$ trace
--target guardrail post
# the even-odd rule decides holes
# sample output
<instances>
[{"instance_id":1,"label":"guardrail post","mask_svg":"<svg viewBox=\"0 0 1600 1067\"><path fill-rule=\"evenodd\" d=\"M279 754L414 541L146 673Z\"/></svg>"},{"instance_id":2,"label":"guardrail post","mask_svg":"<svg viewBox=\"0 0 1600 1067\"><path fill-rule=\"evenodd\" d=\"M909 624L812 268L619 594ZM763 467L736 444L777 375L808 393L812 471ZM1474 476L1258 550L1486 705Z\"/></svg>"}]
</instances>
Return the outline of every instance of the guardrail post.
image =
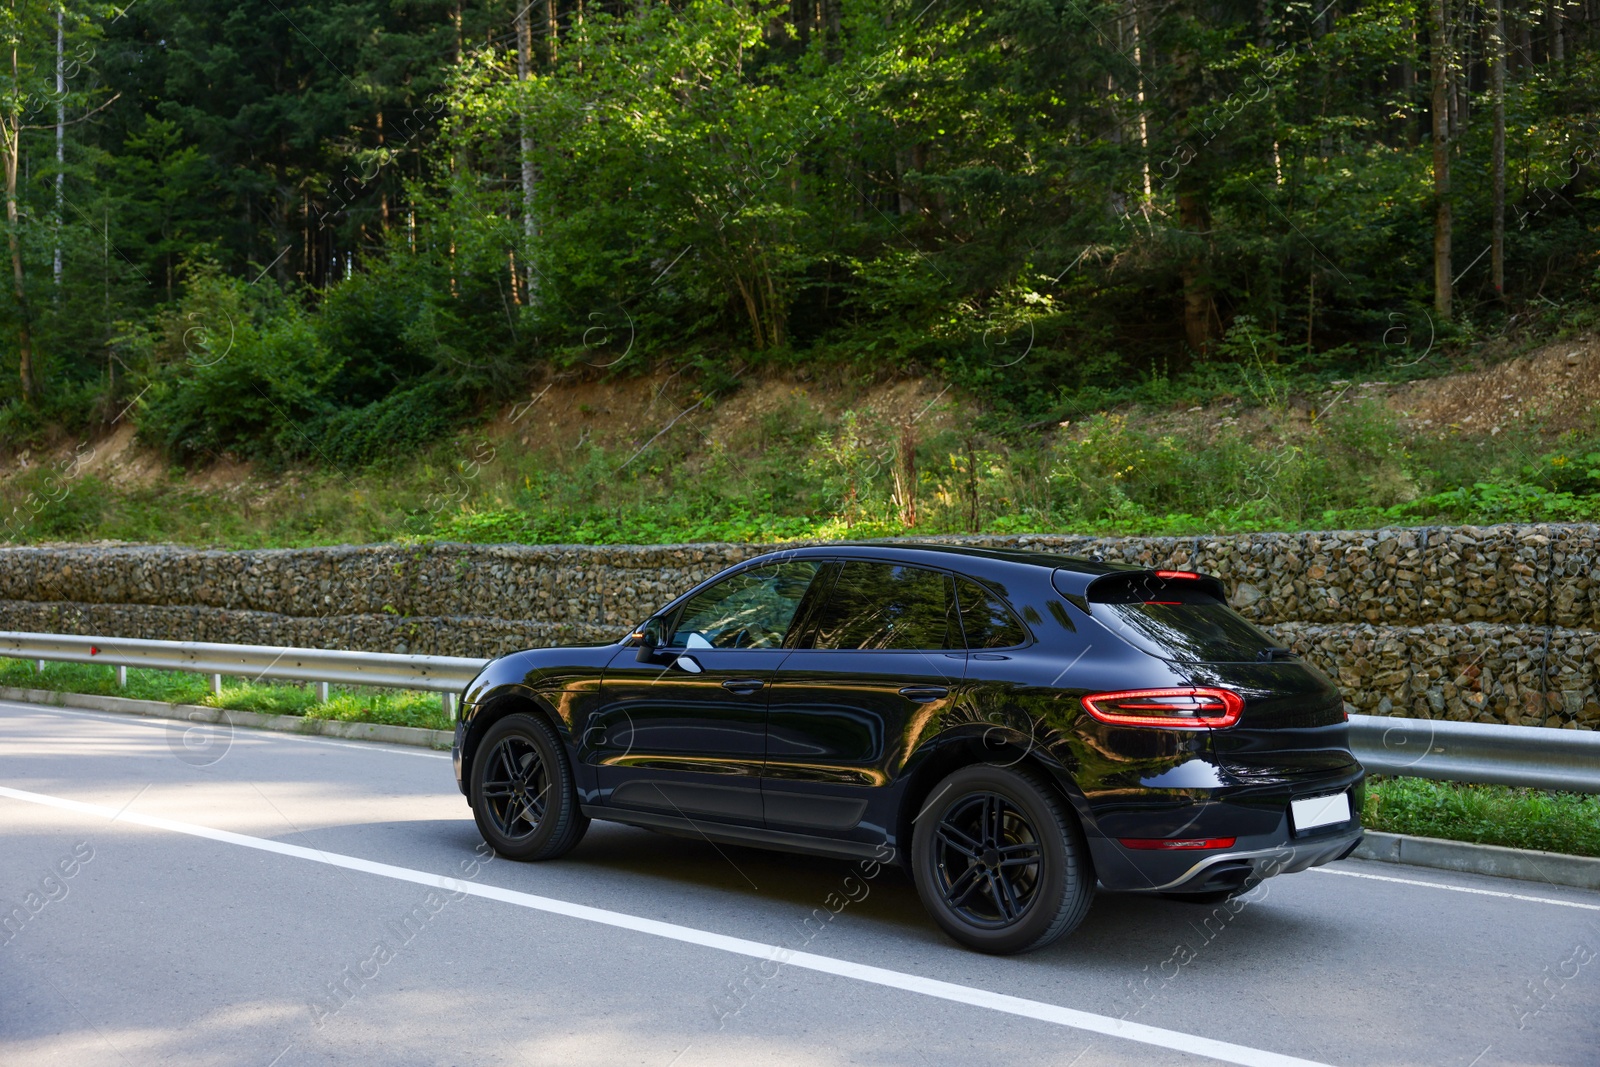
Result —
<instances>
[{"instance_id":1,"label":"guardrail post","mask_svg":"<svg viewBox=\"0 0 1600 1067\"><path fill-rule=\"evenodd\" d=\"M117 686L120 688L126 688L127 684L127 673L128 669L126 665L119 665L116 669Z\"/></svg>"},{"instance_id":2,"label":"guardrail post","mask_svg":"<svg viewBox=\"0 0 1600 1067\"><path fill-rule=\"evenodd\" d=\"M319 703L327 703L329 699L329 683L324 681L316 683L316 689L317 699Z\"/></svg>"},{"instance_id":3,"label":"guardrail post","mask_svg":"<svg viewBox=\"0 0 1600 1067\"><path fill-rule=\"evenodd\" d=\"M45 668L45 660L35 660L36 673L42 674Z\"/></svg>"},{"instance_id":4,"label":"guardrail post","mask_svg":"<svg viewBox=\"0 0 1600 1067\"><path fill-rule=\"evenodd\" d=\"M444 712L451 722L455 722L457 715L457 695L449 692L441 694L441 700Z\"/></svg>"},{"instance_id":5,"label":"guardrail post","mask_svg":"<svg viewBox=\"0 0 1600 1067\"><path fill-rule=\"evenodd\" d=\"M211 674L210 685L211 691L213 695L220 696L222 691L222 675L218 673Z\"/></svg>"}]
</instances>

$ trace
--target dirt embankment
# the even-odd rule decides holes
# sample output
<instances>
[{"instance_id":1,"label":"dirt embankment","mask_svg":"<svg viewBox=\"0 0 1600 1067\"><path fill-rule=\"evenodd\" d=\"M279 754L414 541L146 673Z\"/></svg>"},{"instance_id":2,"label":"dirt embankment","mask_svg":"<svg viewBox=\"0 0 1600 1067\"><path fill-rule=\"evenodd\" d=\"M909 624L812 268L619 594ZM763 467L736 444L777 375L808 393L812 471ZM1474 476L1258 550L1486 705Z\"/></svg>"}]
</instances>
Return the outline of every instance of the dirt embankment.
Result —
<instances>
[{"instance_id":1,"label":"dirt embankment","mask_svg":"<svg viewBox=\"0 0 1600 1067\"><path fill-rule=\"evenodd\" d=\"M611 451L641 449L660 435L690 430L701 437L707 449L754 450L773 433L835 426L846 411L860 413L862 427L878 435L913 421L919 439L968 424L976 411L973 403L932 378L904 378L878 382L781 376L755 377L713 402L681 371L607 380L559 377L532 387L525 396L504 405L480 430L493 446L546 453L591 443ZM1152 428L1236 424L1246 431L1280 431L1284 417L1301 424L1337 405L1369 400L1382 402L1413 431L1491 435L1518 425L1552 438L1565 431L1594 431L1600 403L1600 338L1593 336L1547 344L1510 360L1445 376L1407 382L1343 381L1320 396L1296 397L1277 410L1227 403L1180 412L1129 414ZM5 452L0 444L0 483L46 466L71 479L91 474L122 489L151 486L176 476L193 488L248 501L266 498L296 481L295 473L267 473L248 462L225 458L197 470L175 473L156 451L135 442L133 427L125 422L90 442L63 439L48 447Z\"/></svg>"}]
</instances>

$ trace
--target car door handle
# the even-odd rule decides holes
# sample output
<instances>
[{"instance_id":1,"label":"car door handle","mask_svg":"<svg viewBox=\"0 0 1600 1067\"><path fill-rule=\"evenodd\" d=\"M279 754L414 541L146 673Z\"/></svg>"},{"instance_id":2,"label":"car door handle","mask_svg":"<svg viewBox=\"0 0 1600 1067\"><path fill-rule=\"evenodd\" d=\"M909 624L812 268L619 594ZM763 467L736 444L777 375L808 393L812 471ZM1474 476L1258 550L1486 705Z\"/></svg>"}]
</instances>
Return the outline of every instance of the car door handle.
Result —
<instances>
[{"instance_id":1,"label":"car door handle","mask_svg":"<svg viewBox=\"0 0 1600 1067\"><path fill-rule=\"evenodd\" d=\"M930 685L912 685L900 689L899 694L913 701L923 703L930 702L947 696L949 691L947 687Z\"/></svg>"},{"instance_id":2,"label":"car door handle","mask_svg":"<svg viewBox=\"0 0 1600 1067\"><path fill-rule=\"evenodd\" d=\"M724 689L737 693L749 693L757 691L763 687L765 683L759 679L728 679L721 683Z\"/></svg>"}]
</instances>

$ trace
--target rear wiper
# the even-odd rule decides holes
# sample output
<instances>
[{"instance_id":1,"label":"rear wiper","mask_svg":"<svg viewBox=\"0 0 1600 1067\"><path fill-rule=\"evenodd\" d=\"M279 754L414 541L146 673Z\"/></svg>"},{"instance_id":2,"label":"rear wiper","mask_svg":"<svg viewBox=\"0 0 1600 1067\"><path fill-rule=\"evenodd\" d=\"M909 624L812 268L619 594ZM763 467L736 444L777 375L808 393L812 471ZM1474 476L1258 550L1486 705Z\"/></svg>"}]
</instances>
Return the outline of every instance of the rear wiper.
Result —
<instances>
[{"instance_id":1,"label":"rear wiper","mask_svg":"<svg viewBox=\"0 0 1600 1067\"><path fill-rule=\"evenodd\" d=\"M1281 659L1285 660L1294 658L1294 653L1292 649L1281 647L1267 647L1259 651L1256 658L1260 661L1269 662Z\"/></svg>"}]
</instances>

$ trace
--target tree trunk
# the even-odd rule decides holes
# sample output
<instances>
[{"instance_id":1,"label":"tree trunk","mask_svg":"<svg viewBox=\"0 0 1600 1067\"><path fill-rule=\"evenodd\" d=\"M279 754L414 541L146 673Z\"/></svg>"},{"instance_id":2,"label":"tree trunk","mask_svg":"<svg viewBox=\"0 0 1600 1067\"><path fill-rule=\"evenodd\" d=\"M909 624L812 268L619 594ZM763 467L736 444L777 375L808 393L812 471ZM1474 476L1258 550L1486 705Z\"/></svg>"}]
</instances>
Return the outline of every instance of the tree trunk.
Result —
<instances>
[{"instance_id":1,"label":"tree trunk","mask_svg":"<svg viewBox=\"0 0 1600 1067\"><path fill-rule=\"evenodd\" d=\"M1401 62L1400 74L1402 89L1406 104L1404 121L1406 142L1409 146L1415 147L1418 140L1418 119L1414 104L1414 99L1417 82L1416 70L1409 58L1417 49L1416 32L1409 17L1401 20L1411 41L1411 50L1406 53L1407 58Z\"/></svg>"},{"instance_id":2,"label":"tree trunk","mask_svg":"<svg viewBox=\"0 0 1600 1067\"><path fill-rule=\"evenodd\" d=\"M20 146L20 116L9 115L5 117L0 150L3 159L6 205L8 247L13 267L14 294L19 312L18 340L19 370L22 394L25 401L31 401L35 395L35 388L30 313L26 295L25 272L18 230L20 222L17 201L17 183Z\"/></svg>"},{"instance_id":3,"label":"tree trunk","mask_svg":"<svg viewBox=\"0 0 1600 1067\"><path fill-rule=\"evenodd\" d=\"M1184 309L1184 328L1186 342L1195 355L1204 358L1209 352L1212 340L1213 300L1206 254L1196 252L1185 259L1181 272ZM1180 229L1191 238L1209 243L1210 217L1202 194L1193 190L1180 192L1177 201Z\"/></svg>"},{"instance_id":4,"label":"tree trunk","mask_svg":"<svg viewBox=\"0 0 1600 1067\"><path fill-rule=\"evenodd\" d=\"M1505 170L1505 78L1506 50L1503 0L1493 0L1494 23L1492 28L1491 69L1493 108L1492 156L1492 227L1491 268L1492 282L1497 297L1504 299Z\"/></svg>"},{"instance_id":5,"label":"tree trunk","mask_svg":"<svg viewBox=\"0 0 1600 1067\"><path fill-rule=\"evenodd\" d=\"M1139 0L1133 0L1131 7L1132 56L1136 74L1135 92L1140 149L1143 197L1142 212L1148 216L1153 193L1150 164L1148 122L1145 103L1145 81L1143 65L1143 40L1142 11Z\"/></svg>"},{"instance_id":6,"label":"tree trunk","mask_svg":"<svg viewBox=\"0 0 1600 1067\"><path fill-rule=\"evenodd\" d=\"M56 236L53 264L53 276L58 298L63 275L63 257L60 231L62 224L64 208L64 154L65 98L64 27L64 12L58 8L57 15L56 60L57 121L55 133L57 172L55 178L55 220Z\"/></svg>"},{"instance_id":7,"label":"tree trunk","mask_svg":"<svg viewBox=\"0 0 1600 1067\"><path fill-rule=\"evenodd\" d=\"M1204 159L1178 170L1175 189L1179 228L1190 251L1185 254L1180 273L1182 287L1184 333L1188 348L1196 356L1202 358L1209 354L1213 335L1211 327L1215 316L1209 264L1210 229L1209 192ZM1179 143L1188 144L1204 138L1197 130L1195 115L1204 91L1202 65L1191 40L1184 40L1174 51L1171 58L1172 81L1170 90L1175 112L1175 129ZM1199 24L1198 16L1186 6L1178 17L1192 28Z\"/></svg>"},{"instance_id":8,"label":"tree trunk","mask_svg":"<svg viewBox=\"0 0 1600 1067\"><path fill-rule=\"evenodd\" d=\"M1430 39L1433 183L1436 211L1434 245L1435 309L1443 320L1449 320L1452 312L1452 281L1451 248L1452 226L1449 153L1450 53L1447 37L1446 0L1430 0Z\"/></svg>"},{"instance_id":9,"label":"tree trunk","mask_svg":"<svg viewBox=\"0 0 1600 1067\"><path fill-rule=\"evenodd\" d=\"M831 63L838 63L842 58L841 21L840 6L843 0L820 0L824 56Z\"/></svg>"},{"instance_id":10,"label":"tree trunk","mask_svg":"<svg viewBox=\"0 0 1600 1067\"><path fill-rule=\"evenodd\" d=\"M524 254L527 264L526 291L528 305L534 305L538 295L538 280L533 264L533 248L539 235L535 205L538 176L532 156L534 145L530 136L525 114L519 114L524 233L525 239ZM532 59L532 28L528 7L523 7L515 19L518 45L518 81L525 84L530 78Z\"/></svg>"}]
</instances>

